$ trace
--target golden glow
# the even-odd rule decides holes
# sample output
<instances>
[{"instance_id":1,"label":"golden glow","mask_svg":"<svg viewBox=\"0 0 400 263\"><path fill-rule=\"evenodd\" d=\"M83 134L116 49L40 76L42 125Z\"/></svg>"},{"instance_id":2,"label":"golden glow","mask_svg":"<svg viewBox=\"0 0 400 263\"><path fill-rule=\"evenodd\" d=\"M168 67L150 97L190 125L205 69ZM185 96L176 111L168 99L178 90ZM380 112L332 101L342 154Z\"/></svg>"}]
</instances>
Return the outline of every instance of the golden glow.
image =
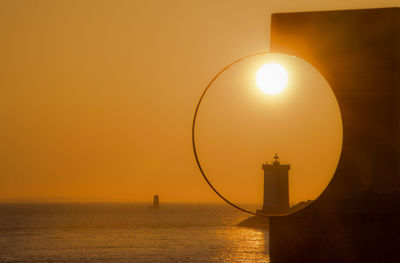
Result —
<instances>
[{"instance_id":1,"label":"golden glow","mask_svg":"<svg viewBox=\"0 0 400 263\"><path fill-rule=\"evenodd\" d=\"M203 168L216 189L230 201L250 210L262 208L264 189L263 172L260 164L271 162L274 154L278 153L283 164L290 164L289 179L289 204L293 206L303 201L314 200L321 194L332 179L340 157L342 144L342 122L339 106L329 85L319 71L303 59L283 54L267 53L268 54L248 58L230 70L225 71L211 88L198 116L196 141ZM270 63L280 63L289 74L290 80L285 90L279 94L274 95L261 96L255 82L256 73L264 65Z\"/></svg>"},{"instance_id":2,"label":"golden glow","mask_svg":"<svg viewBox=\"0 0 400 263\"><path fill-rule=\"evenodd\" d=\"M270 38L270 29L266 22L271 9L271 1L252 1L250 10L248 1L237 1L221 20L221 13L232 1L117 1L96 1L95 8L90 1L80 1L78 6L71 1L41 1L39 6L33 1L1 1L0 22L1 41L0 86L0 201L49 202L152 202L154 193L160 195L161 202L223 202L204 183L195 165L189 133L193 106L201 90L216 72L235 58L266 48ZM270 53L268 56L245 60L221 76L209 92L199 115L198 147L204 147L200 155L210 178L217 188L239 203L256 203L263 198L263 181L261 163L269 161L277 151L283 162L292 164L290 194L291 204L317 197L329 182L340 155L341 131L336 125L341 119L333 94L317 73L290 56L284 58ZM289 80L287 88L281 93L274 96L261 94L255 83L256 72L261 66L271 62L279 63L287 69ZM321 1L311 0L304 6L294 5L288 1L280 1L275 11L304 11L312 9L331 9L337 7L335 1ZM354 0L341 3L341 8L363 8L372 0ZM238 35L245 41L237 43ZM392 0L381 0L387 4Z\"/></svg>"},{"instance_id":3,"label":"golden glow","mask_svg":"<svg viewBox=\"0 0 400 263\"><path fill-rule=\"evenodd\" d=\"M288 77L287 72L285 68L279 64L275 63L269 63L264 65L257 71L256 78L256 83L259 89L263 92L267 94L273 95L279 93L285 89L288 83Z\"/></svg>"}]
</instances>

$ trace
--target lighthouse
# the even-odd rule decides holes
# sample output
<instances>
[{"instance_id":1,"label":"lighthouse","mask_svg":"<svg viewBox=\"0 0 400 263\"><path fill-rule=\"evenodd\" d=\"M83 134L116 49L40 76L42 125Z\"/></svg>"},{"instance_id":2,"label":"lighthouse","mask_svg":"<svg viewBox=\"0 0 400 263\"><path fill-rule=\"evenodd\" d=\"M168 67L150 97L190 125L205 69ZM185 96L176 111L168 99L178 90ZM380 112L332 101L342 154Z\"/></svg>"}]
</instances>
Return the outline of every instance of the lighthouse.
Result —
<instances>
[{"instance_id":1,"label":"lighthouse","mask_svg":"<svg viewBox=\"0 0 400 263\"><path fill-rule=\"evenodd\" d=\"M275 154L273 163L271 164L266 163L261 166L264 171L264 188L263 209L256 212L267 214L280 214L289 212L290 208L289 203L289 175L288 175L290 168L290 164L281 164L279 160L279 156Z\"/></svg>"}]
</instances>

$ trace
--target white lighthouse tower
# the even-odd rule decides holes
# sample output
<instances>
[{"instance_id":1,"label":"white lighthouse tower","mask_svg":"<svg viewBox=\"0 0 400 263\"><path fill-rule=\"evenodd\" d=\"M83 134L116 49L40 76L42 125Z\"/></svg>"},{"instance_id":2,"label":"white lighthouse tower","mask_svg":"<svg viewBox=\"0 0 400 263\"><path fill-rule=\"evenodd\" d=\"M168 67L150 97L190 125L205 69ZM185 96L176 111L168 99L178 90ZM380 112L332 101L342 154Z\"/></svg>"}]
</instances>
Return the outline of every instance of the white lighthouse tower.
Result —
<instances>
[{"instance_id":1,"label":"white lighthouse tower","mask_svg":"<svg viewBox=\"0 0 400 263\"><path fill-rule=\"evenodd\" d=\"M290 169L290 164L280 164L279 157L276 153L272 164L265 163L261 166L264 171L264 188L263 209L257 211L258 213L269 214L280 214L289 212L290 208L289 203L289 177L288 173Z\"/></svg>"}]
</instances>

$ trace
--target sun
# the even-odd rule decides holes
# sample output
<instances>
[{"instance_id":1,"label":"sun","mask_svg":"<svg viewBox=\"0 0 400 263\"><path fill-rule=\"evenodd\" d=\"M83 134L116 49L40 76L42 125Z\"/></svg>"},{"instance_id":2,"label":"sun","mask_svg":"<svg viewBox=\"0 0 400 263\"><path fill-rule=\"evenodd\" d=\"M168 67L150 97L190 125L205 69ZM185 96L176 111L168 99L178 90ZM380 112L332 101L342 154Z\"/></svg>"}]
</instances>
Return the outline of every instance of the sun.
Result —
<instances>
[{"instance_id":1,"label":"sun","mask_svg":"<svg viewBox=\"0 0 400 263\"><path fill-rule=\"evenodd\" d=\"M270 95L278 94L285 89L288 83L288 75L286 69L282 65L275 63L264 64L257 72L256 77L256 83L259 89L263 92Z\"/></svg>"}]
</instances>

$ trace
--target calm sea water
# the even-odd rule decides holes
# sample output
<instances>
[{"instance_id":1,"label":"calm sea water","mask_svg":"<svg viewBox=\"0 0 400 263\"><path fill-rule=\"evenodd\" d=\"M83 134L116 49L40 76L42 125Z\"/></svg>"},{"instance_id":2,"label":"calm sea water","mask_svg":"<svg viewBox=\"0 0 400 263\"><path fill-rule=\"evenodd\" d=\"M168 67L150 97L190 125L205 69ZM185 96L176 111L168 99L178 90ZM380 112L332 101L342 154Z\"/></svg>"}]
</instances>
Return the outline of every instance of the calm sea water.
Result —
<instances>
[{"instance_id":1,"label":"calm sea water","mask_svg":"<svg viewBox=\"0 0 400 263\"><path fill-rule=\"evenodd\" d=\"M268 249L268 231L238 227L235 225L248 216L225 205L206 205L174 204L164 205L158 210L149 209L148 205L138 204L0 204L0 262L185 262L269 262Z\"/></svg>"}]
</instances>

